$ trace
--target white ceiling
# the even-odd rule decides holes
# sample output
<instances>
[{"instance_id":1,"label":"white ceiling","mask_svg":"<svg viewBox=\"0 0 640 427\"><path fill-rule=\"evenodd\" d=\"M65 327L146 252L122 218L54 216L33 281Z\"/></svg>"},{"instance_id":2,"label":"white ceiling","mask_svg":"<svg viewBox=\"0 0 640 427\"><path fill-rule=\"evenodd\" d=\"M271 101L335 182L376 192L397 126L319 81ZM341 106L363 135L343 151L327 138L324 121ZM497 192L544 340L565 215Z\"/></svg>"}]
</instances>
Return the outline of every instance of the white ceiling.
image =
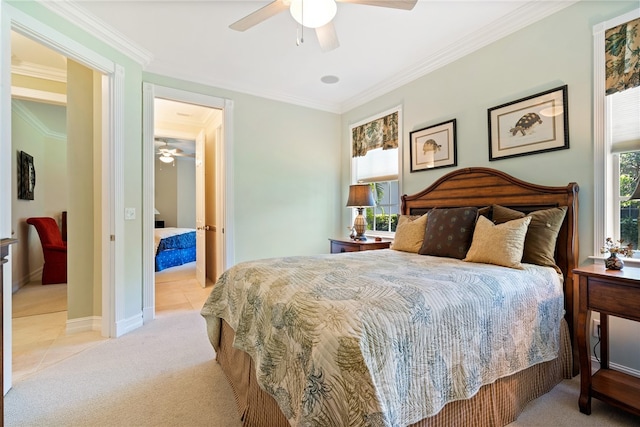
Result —
<instances>
[{"instance_id":1,"label":"white ceiling","mask_svg":"<svg viewBox=\"0 0 640 427\"><path fill-rule=\"evenodd\" d=\"M420 0L412 11L345 3L339 3L334 23L341 46L327 53L321 52L313 30L304 29L304 43L296 47L297 25L287 10L244 32L229 30L229 25L246 15L269 3L269 1L219 0L178 1L174 0L126 0L116 1L82 0L72 1L42 2L44 6L97 34L100 38L140 54L146 71L333 112L340 113L361 104L576 2L576 0L439 0ZM340 80L334 84L321 83L321 78L327 75L337 76Z\"/></svg>"}]
</instances>

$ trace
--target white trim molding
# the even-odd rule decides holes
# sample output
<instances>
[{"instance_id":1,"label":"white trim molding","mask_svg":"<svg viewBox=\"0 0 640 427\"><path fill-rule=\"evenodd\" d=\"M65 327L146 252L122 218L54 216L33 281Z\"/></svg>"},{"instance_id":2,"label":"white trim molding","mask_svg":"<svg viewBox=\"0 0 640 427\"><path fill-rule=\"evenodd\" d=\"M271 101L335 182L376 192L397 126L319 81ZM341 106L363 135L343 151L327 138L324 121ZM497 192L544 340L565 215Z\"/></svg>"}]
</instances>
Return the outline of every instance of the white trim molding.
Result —
<instances>
[{"instance_id":1,"label":"white trim molding","mask_svg":"<svg viewBox=\"0 0 640 427\"><path fill-rule=\"evenodd\" d=\"M65 333L69 334L90 331L101 330L101 316L89 316L82 318L76 318L67 320Z\"/></svg>"},{"instance_id":2,"label":"white trim molding","mask_svg":"<svg viewBox=\"0 0 640 427\"><path fill-rule=\"evenodd\" d=\"M593 254L600 254L600 249L607 236L613 237L613 223L615 216L614 208L613 191L619 183L614 183L612 172L616 166L609 155L610 142L606 133L605 101L606 103L605 88L606 77L605 70L605 33L608 29L640 17L640 8L617 17L593 26L593 45L594 53L593 71L594 75L593 86L593 122L594 144L594 204L593 208L594 224Z\"/></svg>"}]
</instances>

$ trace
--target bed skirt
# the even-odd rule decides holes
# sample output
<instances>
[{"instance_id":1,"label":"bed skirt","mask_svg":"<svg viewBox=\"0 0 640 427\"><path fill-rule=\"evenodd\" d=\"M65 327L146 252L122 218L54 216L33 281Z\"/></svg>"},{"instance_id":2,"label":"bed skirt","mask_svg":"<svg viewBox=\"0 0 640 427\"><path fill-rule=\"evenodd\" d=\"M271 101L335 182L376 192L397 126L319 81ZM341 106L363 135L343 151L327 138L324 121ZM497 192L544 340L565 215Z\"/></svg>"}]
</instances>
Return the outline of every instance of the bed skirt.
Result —
<instances>
[{"instance_id":1,"label":"bed skirt","mask_svg":"<svg viewBox=\"0 0 640 427\"><path fill-rule=\"evenodd\" d=\"M560 355L557 359L539 364L484 386L472 398L449 403L437 414L412 425L412 427L442 427L456 425L491 426L503 426L515 421L528 402L548 392L563 379L570 379L572 375L572 348L567 325L563 318L561 326L561 344ZM257 384L253 361L247 353L233 347L234 330L222 319L220 335L220 346L216 356L232 388L243 426L252 427L288 427L289 423L280 410L275 400Z\"/></svg>"}]
</instances>

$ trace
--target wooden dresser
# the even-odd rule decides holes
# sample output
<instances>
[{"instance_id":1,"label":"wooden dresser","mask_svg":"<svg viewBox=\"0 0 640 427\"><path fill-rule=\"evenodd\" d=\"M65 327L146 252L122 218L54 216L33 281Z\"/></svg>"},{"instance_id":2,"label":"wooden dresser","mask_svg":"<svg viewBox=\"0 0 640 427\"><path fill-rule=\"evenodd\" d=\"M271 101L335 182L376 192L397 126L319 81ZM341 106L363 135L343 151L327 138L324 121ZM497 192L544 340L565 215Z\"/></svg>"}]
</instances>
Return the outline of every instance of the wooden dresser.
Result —
<instances>
[{"instance_id":1,"label":"wooden dresser","mask_svg":"<svg viewBox=\"0 0 640 427\"><path fill-rule=\"evenodd\" d=\"M375 241L372 237L365 241L355 241L350 239L330 238L330 247L331 253L352 252L381 249L388 249L393 240L384 239L381 241Z\"/></svg>"},{"instance_id":2,"label":"wooden dresser","mask_svg":"<svg viewBox=\"0 0 640 427\"><path fill-rule=\"evenodd\" d=\"M640 416L640 378L612 369L609 365L609 315L640 322L640 268L626 267L621 270L606 270L603 265L595 264L572 270L579 278L579 295L577 336L580 364L581 386L579 401L580 412L590 414L592 397ZM591 311L600 312L601 368L592 375L589 336Z\"/></svg>"}]
</instances>

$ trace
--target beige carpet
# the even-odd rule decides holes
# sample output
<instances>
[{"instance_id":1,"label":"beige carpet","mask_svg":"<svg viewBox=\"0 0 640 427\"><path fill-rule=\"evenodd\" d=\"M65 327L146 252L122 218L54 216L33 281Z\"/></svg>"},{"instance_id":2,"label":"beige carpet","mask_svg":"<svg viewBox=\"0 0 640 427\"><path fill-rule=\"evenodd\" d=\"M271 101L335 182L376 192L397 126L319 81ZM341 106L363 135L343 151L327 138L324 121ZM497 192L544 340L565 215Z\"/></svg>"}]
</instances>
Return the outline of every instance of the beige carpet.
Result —
<instances>
[{"instance_id":1,"label":"beige carpet","mask_svg":"<svg viewBox=\"0 0 640 427\"><path fill-rule=\"evenodd\" d=\"M48 367L17 382L5 397L5 426L80 426L84 427L137 426L183 426L238 427L240 423L232 393L226 379L214 359L214 354L206 336L204 321L197 311L177 311L159 315L156 320L120 338L105 341L57 364ZM562 382L546 395L530 403L512 427L531 426L640 426L640 419L596 400L593 401L593 413L589 417L578 411L579 378Z\"/></svg>"},{"instance_id":2,"label":"beige carpet","mask_svg":"<svg viewBox=\"0 0 640 427\"><path fill-rule=\"evenodd\" d=\"M42 285L40 281L27 284L19 289L12 297L12 317L17 318L42 314L54 313L67 310L67 284L56 284Z\"/></svg>"}]
</instances>

